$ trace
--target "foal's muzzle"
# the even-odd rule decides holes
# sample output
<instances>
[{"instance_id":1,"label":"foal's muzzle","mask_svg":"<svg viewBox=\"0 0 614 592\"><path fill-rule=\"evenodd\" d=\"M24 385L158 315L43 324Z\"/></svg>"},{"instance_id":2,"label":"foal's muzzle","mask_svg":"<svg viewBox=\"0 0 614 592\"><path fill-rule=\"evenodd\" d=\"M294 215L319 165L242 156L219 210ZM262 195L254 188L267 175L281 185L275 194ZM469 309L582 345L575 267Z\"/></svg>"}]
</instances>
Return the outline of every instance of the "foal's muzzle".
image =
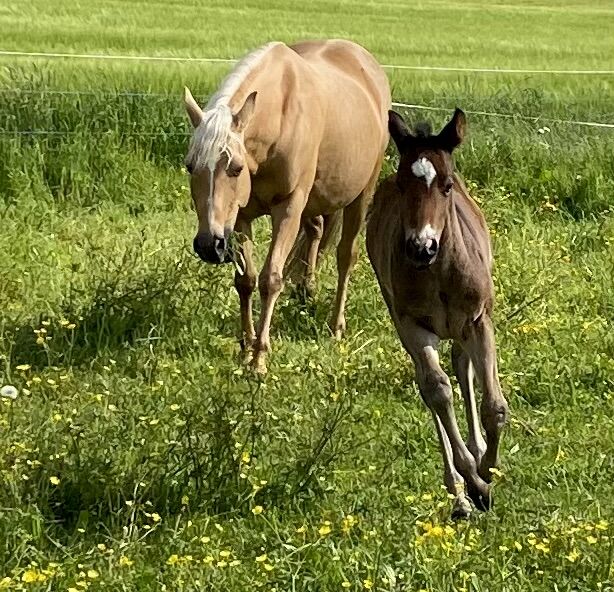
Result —
<instances>
[{"instance_id":1,"label":"foal's muzzle","mask_svg":"<svg viewBox=\"0 0 614 592\"><path fill-rule=\"evenodd\" d=\"M405 247L405 251L407 256L415 267L419 269L423 269L431 265L436 259L438 252L439 245L437 239L432 238L424 239L412 237L406 240Z\"/></svg>"},{"instance_id":2,"label":"foal's muzzle","mask_svg":"<svg viewBox=\"0 0 614 592\"><path fill-rule=\"evenodd\" d=\"M193 245L195 253L205 262L215 264L220 264L230 261L231 259L228 247L228 239L224 236L219 236L208 233L198 233L194 239Z\"/></svg>"}]
</instances>

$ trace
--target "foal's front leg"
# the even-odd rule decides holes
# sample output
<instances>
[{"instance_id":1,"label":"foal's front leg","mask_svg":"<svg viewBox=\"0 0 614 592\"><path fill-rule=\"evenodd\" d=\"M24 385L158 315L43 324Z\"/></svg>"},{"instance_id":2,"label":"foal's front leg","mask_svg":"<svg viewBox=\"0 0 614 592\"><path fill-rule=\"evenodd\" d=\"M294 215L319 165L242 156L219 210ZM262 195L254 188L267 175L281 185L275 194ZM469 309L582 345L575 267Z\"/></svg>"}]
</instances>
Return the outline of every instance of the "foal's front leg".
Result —
<instances>
[{"instance_id":1,"label":"foal's front leg","mask_svg":"<svg viewBox=\"0 0 614 592\"><path fill-rule=\"evenodd\" d=\"M252 313L252 297L257 281L257 277L253 257L252 222L241 217L237 219L235 226L239 243L237 255L234 283L240 299L241 325L241 342L246 361L250 359L254 342L256 338Z\"/></svg>"},{"instance_id":2,"label":"foal's front leg","mask_svg":"<svg viewBox=\"0 0 614 592\"><path fill-rule=\"evenodd\" d=\"M476 460L464 443L458 427L454 411L452 390L449 379L440 366L437 347L439 340L437 336L415 324L412 319L406 317L396 324L403 344L414 360L420 393L425 403L436 418L436 427L439 420L443 429L440 436L445 463L449 460L445 457L451 451L453 466L464 479L467 485L467 492L477 508L484 510L490 506L490 492L488 484L479 476ZM458 491L449 491L454 495L458 496ZM445 436L450 447L447 450L446 441Z\"/></svg>"},{"instance_id":3,"label":"foal's front leg","mask_svg":"<svg viewBox=\"0 0 614 592\"><path fill-rule=\"evenodd\" d=\"M491 480L491 469L499 466L499 446L501 432L506 422L508 413L508 405L502 393L498 376L494 330L490 317L484 314L472 324L465 347L471 357L483 394L481 409L481 419L486 435L486 451L482 458L479 469L480 476L487 481Z\"/></svg>"},{"instance_id":4,"label":"foal's front leg","mask_svg":"<svg viewBox=\"0 0 614 592\"><path fill-rule=\"evenodd\" d=\"M259 277L259 287L261 298L261 311L254 351L252 366L255 371L262 374L266 373L266 355L270 348L270 325L275 303L283 287L283 271L286 260L297 236L300 227L301 217L305 204L307 193L303 191L295 191L290 197L271 209L272 227L272 241L266 261Z\"/></svg>"}]
</instances>

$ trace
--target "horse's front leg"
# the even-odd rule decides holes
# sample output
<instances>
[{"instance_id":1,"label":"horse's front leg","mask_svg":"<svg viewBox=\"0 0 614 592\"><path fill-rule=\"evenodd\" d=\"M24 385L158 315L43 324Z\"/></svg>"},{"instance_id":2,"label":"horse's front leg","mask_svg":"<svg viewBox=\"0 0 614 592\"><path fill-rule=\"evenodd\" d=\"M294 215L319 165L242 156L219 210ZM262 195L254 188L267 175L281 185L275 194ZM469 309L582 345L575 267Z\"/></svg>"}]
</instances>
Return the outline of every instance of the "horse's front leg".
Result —
<instances>
[{"instance_id":1,"label":"horse's front leg","mask_svg":"<svg viewBox=\"0 0 614 592\"><path fill-rule=\"evenodd\" d=\"M258 283L261 297L261 310L252 363L253 369L259 373L266 374L266 356L270 348L270 325L275 303L283 287L283 271L286 260L295 241L301 224L301 215L304 208L308 192L297 190L289 198L271 208L272 228L272 241L265 264L260 274Z\"/></svg>"},{"instance_id":2,"label":"horse's front leg","mask_svg":"<svg viewBox=\"0 0 614 592\"><path fill-rule=\"evenodd\" d=\"M257 281L257 276L253 258L252 221L239 216L235 225L235 229L238 239L238 246L235 258L236 267L234 281L235 287L238 293L240 301L241 323L241 344L247 362L251 359L253 345L256 338L252 313L252 297Z\"/></svg>"},{"instance_id":3,"label":"horse's front leg","mask_svg":"<svg viewBox=\"0 0 614 592\"><path fill-rule=\"evenodd\" d=\"M481 406L481 419L486 435L486 451L481 460L479 471L481 477L487 481L491 481L491 469L499 466L499 446L501 432L506 422L508 413L508 405L502 393L498 377L494 329L490 317L484 314L472 324L469 336L465 344L465 348L471 357L483 395Z\"/></svg>"}]
</instances>

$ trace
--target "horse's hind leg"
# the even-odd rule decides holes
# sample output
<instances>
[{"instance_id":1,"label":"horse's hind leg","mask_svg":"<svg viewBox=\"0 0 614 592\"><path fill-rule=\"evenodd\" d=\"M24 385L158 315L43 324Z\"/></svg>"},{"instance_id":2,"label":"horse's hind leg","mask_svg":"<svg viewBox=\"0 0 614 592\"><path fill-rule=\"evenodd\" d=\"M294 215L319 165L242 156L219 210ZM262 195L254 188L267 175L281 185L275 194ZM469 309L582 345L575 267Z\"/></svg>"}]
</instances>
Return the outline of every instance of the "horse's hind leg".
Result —
<instances>
[{"instance_id":1,"label":"horse's hind leg","mask_svg":"<svg viewBox=\"0 0 614 592\"><path fill-rule=\"evenodd\" d=\"M311 296L315 293L316 285L315 272L318 259L319 247L323 235L324 225L324 220L323 216L316 216L316 217L304 219L302 223L303 229L305 233L307 245L306 246L305 259L302 263L304 267L301 280L301 286L306 295Z\"/></svg>"},{"instance_id":2,"label":"horse's hind leg","mask_svg":"<svg viewBox=\"0 0 614 592\"><path fill-rule=\"evenodd\" d=\"M456 341L452 348L452 364L462 393L467 419L469 433L467 445L479 465L486 449L486 444L482 434L478 416L474 387L474 370L470 357Z\"/></svg>"},{"instance_id":3,"label":"horse's hind leg","mask_svg":"<svg viewBox=\"0 0 614 592\"><path fill-rule=\"evenodd\" d=\"M341 238L337 248L337 258L338 280L336 296L331 321L331 328L336 339L340 339L345 331L346 326L345 315L345 307L350 274L358 258L358 235L363 224L372 193L365 191L343 210L343 222Z\"/></svg>"},{"instance_id":4,"label":"horse's hind leg","mask_svg":"<svg viewBox=\"0 0 614 592\"><path fill-rule=\"evenodd\" d=\"M472 360L483 395L481 407L481 416L482 424L486 433L486 451L482 458L479 469L480 476L487 481L491 480L491 469L497 467L499 463L499 445L501 432L506 422L508 413L508 405L502 393L498 377L494 331L491 319L484 313L480 318L473 322L469 336L464 345Z\"/></svg>"}]
</instances>

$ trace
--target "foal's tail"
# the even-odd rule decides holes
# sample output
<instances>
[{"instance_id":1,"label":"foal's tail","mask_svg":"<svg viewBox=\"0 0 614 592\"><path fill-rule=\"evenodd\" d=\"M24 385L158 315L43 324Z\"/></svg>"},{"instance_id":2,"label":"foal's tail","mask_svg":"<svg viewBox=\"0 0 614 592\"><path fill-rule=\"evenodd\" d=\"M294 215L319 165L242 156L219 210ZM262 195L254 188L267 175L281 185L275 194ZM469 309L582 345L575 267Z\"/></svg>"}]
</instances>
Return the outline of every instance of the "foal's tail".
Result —
<instances>
[{"instance_id":1,"label":"foal's tail","mask_svg":"<svg viewBox=\"0 0 614 592\"><path fill-rule=\"evenodd\" d=\"M301 282L301 274L305 268L310 243L307 237L305 230L301 227L294 245L288 257L284 274L286 278L296 282ZM319 244L318 253L318 264L323 253L332 247L336 246L340 238L343 216L343 209L339 209L328 215L324 216L323 234Z\"/></svg>"}]
</instances>

